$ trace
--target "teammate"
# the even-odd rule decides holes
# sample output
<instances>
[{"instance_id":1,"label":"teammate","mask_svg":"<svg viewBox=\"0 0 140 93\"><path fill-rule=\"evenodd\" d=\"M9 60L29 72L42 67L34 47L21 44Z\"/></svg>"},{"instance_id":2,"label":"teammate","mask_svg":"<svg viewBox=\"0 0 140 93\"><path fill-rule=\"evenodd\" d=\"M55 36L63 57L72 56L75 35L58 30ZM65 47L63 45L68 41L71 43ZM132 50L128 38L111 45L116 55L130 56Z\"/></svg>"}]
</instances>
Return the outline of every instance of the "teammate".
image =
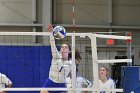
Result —
<instances>
[{"instance_id":1,"label":"teammate","mask_svg":"<svg viewBox=\"0 0 140 93\"><path fill-rule=\"evenodd\" d=\"M77 75L76 80L76 82L75 87L78 88L88 88L92 87L92 83L84 77L80 76ZM67 82L67 88L72 88L72 80L70 75L66 80ZM77 93L81 93L85 92L86 93L88 91L83 91L83 92L79 90L75 92ZM68 93L72 93L72 91L68 91Z\"/></svg>"},{"instance_id":2,"label":"teammate","mask_svg":"<svg viewBox=\"0 0 140 93\"><path fill-rule=\"evenodd\" d=\"M0 74L0 89L5 88L10 88L12 85L12 83L10 79L5 75L1 73ZM7 93L3 91L4 92L0 92L1 93Z\"/></svg>"},{"instance_id":3,"label":"teammate","mask_svg":"<svg viewBox=\"0 0 140 93\"><path fill-rule=\"evenodd\" d=\"M72 64L76 65L75 64L73 61L72 63L71 56L72 58L71 53L71 48L69 44L67 43L62 44L60 51L58 51L56 47L55 42L53 35L50 35L50 42L51 46L52 58L53 56L51 66L50 68L49 77L46 81L44 85L44 87L49 88L66 88L66 78L71 71L72 65ZM42 92L40 93L49 93L47 92L54 93L62 93L66 91L49 91L45 89L44 89L40 91ZM52 33L53 29L52 25L49 25L48 30L50 33L51 31ZM74 58L79 59L79 55L78 54L80 53L76 53L75 55L76 57ZM74 67L75 69L76 72L76 66Z\"/></svg>"},{"instance_id":4,"label":"teammate","mask_svg":"<svg viewBox=\"0 0 140 93\"><path fill-rule=\"evenodd\" d=\"M82 58L81 57L77 60L76 61L76 82L75 87L78 88L88 88L92 87L92 83L84 77L78 75L78 67L80 63L80 61ZM72 78L70 73L68 78L67 76L66 82L67 84L67 88L72 88ZM75 92L78 93L84 93L82 92L86 93L88 91L83 91L83 92L78 90L78 91ZM68 93L72 93L72 91L68 91Z\"/></svg>"},{"instance_id":5,"label":"teammate","mask_svg":"<svg viewBox=\"0 0 140 93\"><path fill-rule=\"evenodd\" d=\"M115 87L115 81L114 83L113 79L111 79L108 75L108 68L104 67L106 66L101 66L100 69L99 73L100 75L99 81L99 85L101 89L114 89ZM104 91L100 91L100 93L109 93L105 91ZM108 92L111 93L116 93L114 92Z\"/></svg>"}]
</instances>

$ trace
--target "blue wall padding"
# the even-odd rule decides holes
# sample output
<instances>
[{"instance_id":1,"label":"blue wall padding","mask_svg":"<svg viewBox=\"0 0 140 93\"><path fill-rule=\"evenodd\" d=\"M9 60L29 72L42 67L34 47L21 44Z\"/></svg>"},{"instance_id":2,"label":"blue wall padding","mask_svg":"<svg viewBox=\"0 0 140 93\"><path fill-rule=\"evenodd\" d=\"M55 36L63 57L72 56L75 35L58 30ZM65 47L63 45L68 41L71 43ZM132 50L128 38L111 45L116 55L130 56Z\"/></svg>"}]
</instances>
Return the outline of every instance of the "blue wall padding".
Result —
<instances>
[{"instance_id":1,"label":"blue wall padding","mask_svg":"<svg viewBox=\"0 0 140 93\"><path fill-rule=\"evenodd\" d=\"M52 56L51 54L51 50L50 46L0 46L0 72L5 74L10 78L13 83L13 87L42 87L45 82L45 81L49 74L49 71L51 63ZM30 91L29 93L31 93Z\"/></svg>"},{"instance_id":2,"label":"blue wall padding","mask_svg":"<svg viewBox=\"0 0 140 93\"><path fill-rule=\"evenodd\" d=\"M140 67L136 66L125 66L121 68L121 83L122 87L124 90L124 92L122 93L132 93L130 92L134 91L134 93L140 93L140 75L138 74L140 74L139 70L140 72Z\"/></svg>"}]
</instances>

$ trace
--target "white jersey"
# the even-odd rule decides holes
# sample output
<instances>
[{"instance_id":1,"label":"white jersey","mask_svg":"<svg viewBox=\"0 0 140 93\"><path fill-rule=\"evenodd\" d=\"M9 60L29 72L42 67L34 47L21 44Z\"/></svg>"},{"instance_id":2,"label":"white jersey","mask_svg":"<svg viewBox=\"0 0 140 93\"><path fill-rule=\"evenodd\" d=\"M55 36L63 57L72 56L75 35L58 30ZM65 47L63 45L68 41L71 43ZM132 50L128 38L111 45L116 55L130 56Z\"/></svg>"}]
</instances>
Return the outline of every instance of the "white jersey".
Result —
<instances>
[{"instance_id":1,"label":"white jersey","mask_svg":"<svg viewBox=\"0 0 140 93\"><path fill-rule=\"evenodd\" d=\"M70 72L72 67L72 61L70 60L64 61L62 60L62 56L58 51L55 45L54 37L50 36L50 40L52 53L53 58L52 61L49 74L49 78L53 81L57 83L65 83L66 82L66 78ZM76 64L75 66L75 72L76 70Z\"/></svg>"},{"instance_id":2,"label":"white jersey","mask_svg":"<svg viewBox=\"0 0 140 93\"><path fill-rule=\"evenodd\" d=\"M78 88L88 88L92 87L92 83L90 81L83 77L79 76L76 78L76 82L75 87ZM67 88L72 88L72 81L70 77L67 77L66 82ZM82 93L82 91L76 91L76 93ZM72 91L68 91L68 93L72 93Z\"/></svg>"},{"instance_id":3,"label":"white jersey","mask_svg":"<svg viewBox=\"0 0 140 93\"><path fill-rule=\"evenodd\" d=\"M6 77L7 76L1 73L0 74L0 88L5 88L5 85L11 85L13 83Z\"/></svg>"},{"instance_id":4,"label":"white jersey","mask_svg":"<svg viewBox=\"0 0 140 93\"><path fill-rule=\"evenodd\" d=\"M114 89L115 87L115 83L111 78L107 78L109 79L104 83L100 81L102 80L99 80L99 85L101 89ZM108 93L108 92L102 91L99 92L102 93ZM114 92L109 92L110 93L116 93Z\"/></svg>"},{"instance_id":5,"label":"white jersey","mask_svg":"<svg viewBox=\"0 0 140 93\"><path fill-rule=\"evenodd\" d=\"M49 76L51 80L57 83L65 83L65 80L68 75L69 74L71 70L72 63L71 59L70 61L64 61L61 59L52 59L52 62L50 70Z\"/></svg>"}]
</instances>

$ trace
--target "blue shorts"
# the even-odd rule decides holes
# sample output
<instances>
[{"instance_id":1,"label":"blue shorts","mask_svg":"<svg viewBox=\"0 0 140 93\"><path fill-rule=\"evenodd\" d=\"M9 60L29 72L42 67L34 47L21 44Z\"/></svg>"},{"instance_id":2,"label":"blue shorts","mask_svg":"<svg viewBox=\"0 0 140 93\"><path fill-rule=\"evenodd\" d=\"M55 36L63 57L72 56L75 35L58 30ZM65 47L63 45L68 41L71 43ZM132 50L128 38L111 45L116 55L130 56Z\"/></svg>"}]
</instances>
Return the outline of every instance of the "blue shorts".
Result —
<instances>
[{"instance_id":1,"label":"blue shorts","mask_svg":"<svg viewBox=\"0 0 140 93\"><path fill-rule=\"evenodd\" d=\"M43 87L46 88L66 88L66 83L56 83L51 80L48 78L45 83ZM65 93L67 91L47 91L50 93L63 93L61 92Z\"/></svg>"}]
</instances>

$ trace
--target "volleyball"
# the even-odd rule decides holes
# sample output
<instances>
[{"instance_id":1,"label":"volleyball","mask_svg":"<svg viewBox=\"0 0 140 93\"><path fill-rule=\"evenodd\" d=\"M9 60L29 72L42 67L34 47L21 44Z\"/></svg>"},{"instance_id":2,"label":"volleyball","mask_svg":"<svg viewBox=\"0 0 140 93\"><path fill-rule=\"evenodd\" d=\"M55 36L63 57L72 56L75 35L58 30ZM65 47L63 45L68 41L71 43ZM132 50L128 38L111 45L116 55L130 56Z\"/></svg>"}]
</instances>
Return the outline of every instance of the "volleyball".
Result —
<instances>
[{"instance_id":1,"label":"volleyball","mask_svg":"<svg viewBox=\"0 0 140 93\"><path fill-rule=\"evenodd\" d=\"M62 26L57 26L55 27L54 27L53 31L53 35L55 39L64 39L62 38L66 37L66 31L64 27Z\"/></svg>"}]
</instances>

